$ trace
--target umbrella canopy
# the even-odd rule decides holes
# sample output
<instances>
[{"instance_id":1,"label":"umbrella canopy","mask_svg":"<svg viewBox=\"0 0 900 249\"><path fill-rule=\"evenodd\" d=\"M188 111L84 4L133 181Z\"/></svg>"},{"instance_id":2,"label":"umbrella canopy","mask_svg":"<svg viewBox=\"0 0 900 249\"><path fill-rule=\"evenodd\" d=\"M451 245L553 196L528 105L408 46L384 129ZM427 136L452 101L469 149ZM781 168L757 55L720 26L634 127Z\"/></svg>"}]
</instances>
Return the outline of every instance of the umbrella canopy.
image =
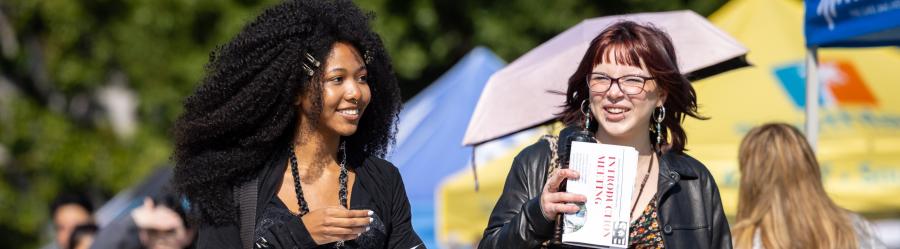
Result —
<instances>
[{"instance_id":1,"label":"umbrella canopy","mask_svg":"<svg viewBox=\"0 0 900 249\"><path fill-rule=\"evenodd\" d=\"M463 140L463 145L475 145L544 123L554 118L555 114L561 111L559 107L564 101L565 96L553 94L547 91L565 91L567 87L567 80L575 70L591 40L605 28L618 21L629 20L641 23L650 23L668 33L672 38L676 51L680 69L693 79L700 78L747 65L743 58L747 51L743 46L693 11L679 11L611 16L585 20L532 50L491 76L479 100Z\"/></svg>"},{"instance_id":2,"label":"umbrella canopy","mask_svg":"<svg viewBox=\"0 0 900 249\"><path fill-rule=\"evenodd\" d=\"M399 118L397 143L391 150L389 160L397 166L401 174L411 206L413 227L429 248L436 248L434 237L434 193L440 180L454 172L466 168L472 155L472 149L464 147L459 144L479 96L489 76L506 64L486 47L476 47L436 81L405 104Z\"/></svg>"}]
</instances>

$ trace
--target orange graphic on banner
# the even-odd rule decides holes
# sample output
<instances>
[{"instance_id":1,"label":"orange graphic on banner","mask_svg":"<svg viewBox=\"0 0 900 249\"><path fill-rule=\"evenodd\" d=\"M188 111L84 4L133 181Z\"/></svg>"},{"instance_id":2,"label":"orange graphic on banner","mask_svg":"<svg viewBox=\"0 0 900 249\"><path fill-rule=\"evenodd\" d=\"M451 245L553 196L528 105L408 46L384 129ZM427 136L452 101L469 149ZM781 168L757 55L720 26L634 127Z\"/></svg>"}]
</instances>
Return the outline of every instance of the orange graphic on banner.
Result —
<instances>
[{"instance_id":1,"label":"orange graphic on banner","mask_svg":"<svg viewBox=\"0 0 900 249\"><path fill-rule=\"evenodd\" d=\"M868 87L863 81L855 68L850 62L841 60L822 62L823 68L832 67L840 74L832 77L824 77L825 84L828 88L838 106L846 106L850 105L865 106L871 106L873 107L878 105L877 101Z\"/></svg>"}]
</instances>

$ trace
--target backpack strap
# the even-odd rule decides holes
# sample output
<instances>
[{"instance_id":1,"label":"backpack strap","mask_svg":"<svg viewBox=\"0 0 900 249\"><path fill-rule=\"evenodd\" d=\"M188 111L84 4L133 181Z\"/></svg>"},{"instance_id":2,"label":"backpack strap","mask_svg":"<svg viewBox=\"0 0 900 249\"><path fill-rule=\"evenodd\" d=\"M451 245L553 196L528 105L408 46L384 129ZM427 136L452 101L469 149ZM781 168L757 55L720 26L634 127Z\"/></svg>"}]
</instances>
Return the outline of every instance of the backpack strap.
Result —
<instances>
[{"instance_id":1,"label":"backpack strap","mask_svg":"<svg viewBox=\"0 0 900 249\"><path fill-rule=\"evenodd\" d=\"M245 182L234 188L234 196L235 202L238 206L239 210L239 225L240 237L242 244L242 248L247 249L253 249L253 245L256 221L256 217L258 196L258 177L255 177L251 180Z\"/></svg>"}]
</instances>

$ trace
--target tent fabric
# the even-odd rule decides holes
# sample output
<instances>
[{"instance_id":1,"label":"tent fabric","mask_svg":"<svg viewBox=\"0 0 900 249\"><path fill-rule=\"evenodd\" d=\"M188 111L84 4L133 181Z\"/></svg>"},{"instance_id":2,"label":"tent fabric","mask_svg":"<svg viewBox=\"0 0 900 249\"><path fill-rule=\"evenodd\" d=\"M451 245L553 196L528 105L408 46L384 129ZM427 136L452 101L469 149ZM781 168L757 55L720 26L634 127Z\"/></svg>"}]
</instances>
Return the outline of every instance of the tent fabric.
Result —
<instances>
[{"instance_id":1,"label":"tent fabric","mask_svg":"<svg viewBox=\"0 0 900 249\"><path fill-rule=\"evenodd\" d=\"M739 142L750 128L768 122L786 122L802 128L805 104L804 45L798 42L803 36L803 7L799 2L775 0L733 0L709 17L712 22L733 36L752 51L747 58L754 66L695 82L701 114L712 118L705 121L686 119L685 126L689 140L688 153L700 160L710 169L719 185L726 214L735 215L739 180L737 158ZM866 213L891 213L900 210L900 200L894 197L900 189L900 99L895 98L900 92L900 74L896 74L896 65L900 65L900 49L894 47L859 49L831 49L820 51L819 76L822 86L818 103L822 106L819 124L821 128L817 154L823 169L823 178L826 189L838 205L856 211Z\"/></svg>"},{"instance_id":2,"label":"tent fabric","mask_svg":"<svg viewBox=\"0 0 900 249\"><path fill-rule=\"evenodd\" d=\"M524 148L538 141L541 135L548 134L558 134L563 125L559 123L553 123L523 131L506 138L489 142L478 146L479 158L485 161L478 163L477 172L479 179L479 189L475 190L474 176L472 170L462 170L453 174L441 182L436 200L436 225L437 239L444 248L464 248L479 241L488 222L488 218L502 191L507 176L515 156ZM500 142L505 142L501 148L490 153L482 153L482 147L491 146Z\"/></svg>"},{"instance_id":3,"label":"tent fabric","mask_svg":"<svg viewBox=\"0 0 900 249\"><path fill-rule=\"evenodd\" d=\"M435 186L441 178L466 166L471 157L472 149L459 144L478 98L489 76L504 65L503 61L486 48L480 47L473 50L430 86L406 103L399 119L397 142L388 159L399 168L411 200L432 199Z\"/></svg>"},{"instance_id":4,"label":"tent fabric","mask_svg":"<svg viewBox=\"0 0 900 249\"><path fill-rule=\"evenodd\" d=\"M807 0L805 7L805 31L807 47L858 47L900 45L900 1L891 0L846 1L824 0Z\"/></svg>"},{"instance_id":5,"label":"tent fabric","mask_svg":"<svg viewBox=\"0 0 900 249\"><path fill-rule=\"evenodd\" d=\"M459 144L481 92L490 75L504 66L504 62L486 47L476 47L436 81L405 104L399 116L397 143L392 149L388 159L399 169L411 204L413 227L423 240L428 248L436 248L434 237L434 194L438 183L445 177L460 170L468 169L468 163L472 156L472 148L464 147Z\"/></svg>"}]
</instances>

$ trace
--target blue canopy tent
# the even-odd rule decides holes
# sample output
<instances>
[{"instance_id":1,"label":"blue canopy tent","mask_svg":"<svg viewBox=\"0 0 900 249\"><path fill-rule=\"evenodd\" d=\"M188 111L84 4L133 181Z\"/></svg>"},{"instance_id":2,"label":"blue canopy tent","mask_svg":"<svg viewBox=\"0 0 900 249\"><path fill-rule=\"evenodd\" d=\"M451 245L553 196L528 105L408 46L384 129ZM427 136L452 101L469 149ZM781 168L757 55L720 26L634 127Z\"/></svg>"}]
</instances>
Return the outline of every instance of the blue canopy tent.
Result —
<instances>
[{"instance_id":1,"label":"blue canopy tent","mask_svg":"<svg viewBox=\"0 0 900 249\"><path fill-rule=\"evenodd\" d=\"M440 182L451 174L469 166L473 149L460 145L475 107L484 86L492 74L506 64L488 49L483 47L476 47L436 81L405 104L399 118L397 143L391 150L389 158L400 170L411 205L413 226L429 248L437 248L434 229L434 194Z\"/></svg>"},{"instance_id":2,"label":"blue canopy tent","mask_svg":"<svg viewBox=\"0 0 900 249\"><path fill-rule=\"evenodd\" d=\"M852 47L893 46L900 45L900 0L858 0L854 1L844 0L805 0L805 32L807 52L806 69L806 103L818 103L820 87L816 71L818 63L817 49L821 47ZM818 132L818 105L812 104L806 104L806 134L811 146L816 147Z\"/></svg>"}]
</instances>

